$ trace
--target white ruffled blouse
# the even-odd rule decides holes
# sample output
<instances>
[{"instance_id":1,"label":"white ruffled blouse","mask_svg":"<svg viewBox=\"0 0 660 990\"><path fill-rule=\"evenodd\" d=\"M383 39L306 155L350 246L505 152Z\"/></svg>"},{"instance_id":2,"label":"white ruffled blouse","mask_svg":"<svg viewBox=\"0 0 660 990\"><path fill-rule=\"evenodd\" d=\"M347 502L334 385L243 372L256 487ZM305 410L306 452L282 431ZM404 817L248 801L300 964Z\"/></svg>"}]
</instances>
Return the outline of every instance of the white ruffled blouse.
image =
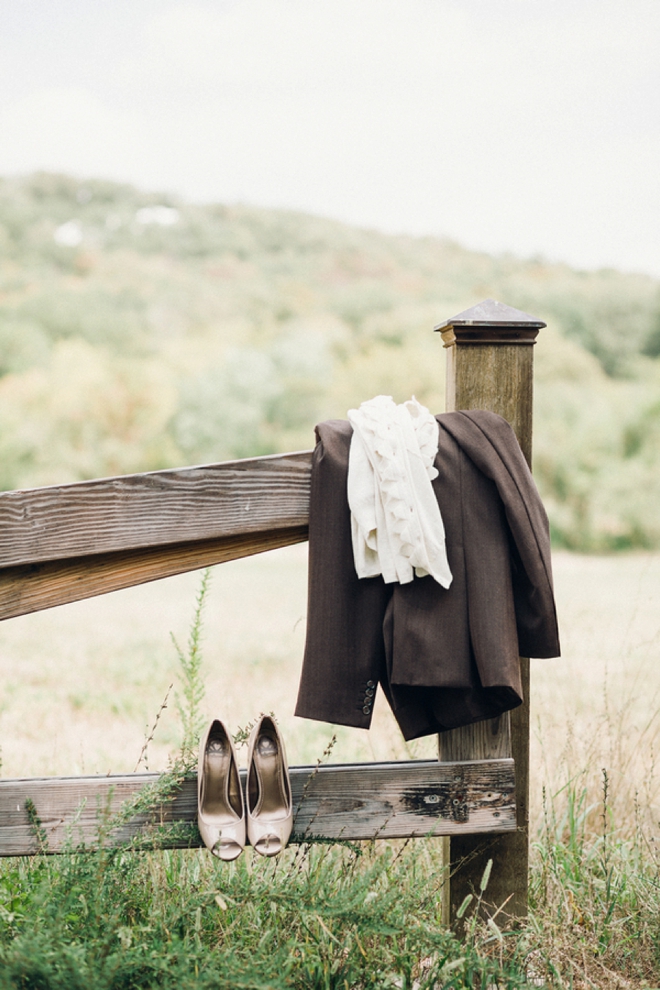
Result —
<instances>
[{"instance_id":1,"label":"white ruffled blouse","mask_svg":"<svg viewBox=\"0 0 660 990\"><path fill-rule=\"evenodd\" d=\"M438 449L439 426L430 412L415 399L396 405L391 397L382 395L361 404L360 408L349 410L348 418L353 427L348 466L348 500L351 513L352 538L355 566L359 579L381 575L386 583L410 583L415 575L419 577L430 575L446 589L451 585L452 577L446 554L444 525L431 482L439 474L433 465Z\"/></svg>"}]
</instances>

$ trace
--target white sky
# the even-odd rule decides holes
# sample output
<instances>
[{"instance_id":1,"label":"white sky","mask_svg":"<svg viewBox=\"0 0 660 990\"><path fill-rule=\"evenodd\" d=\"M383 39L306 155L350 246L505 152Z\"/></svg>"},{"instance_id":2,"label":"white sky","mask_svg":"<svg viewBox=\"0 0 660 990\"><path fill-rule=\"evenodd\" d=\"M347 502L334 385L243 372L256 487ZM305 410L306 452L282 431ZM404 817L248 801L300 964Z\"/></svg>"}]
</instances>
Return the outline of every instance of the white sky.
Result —
<instances>
[{"instance_id":1,"label":"white sky","mask_svg":"<svg viewBox=\"0 0 660 990\"><path fill-rule=\"evenodd\" d=\"M0 175L45 169L131 181L144 188L175 191L195 200L237 201L305 210L384 230L449 236L470 247L563 259L583 267L608 265L660 274L660 0L165 0L0 0Z\"/></svg>"}]
</instances>

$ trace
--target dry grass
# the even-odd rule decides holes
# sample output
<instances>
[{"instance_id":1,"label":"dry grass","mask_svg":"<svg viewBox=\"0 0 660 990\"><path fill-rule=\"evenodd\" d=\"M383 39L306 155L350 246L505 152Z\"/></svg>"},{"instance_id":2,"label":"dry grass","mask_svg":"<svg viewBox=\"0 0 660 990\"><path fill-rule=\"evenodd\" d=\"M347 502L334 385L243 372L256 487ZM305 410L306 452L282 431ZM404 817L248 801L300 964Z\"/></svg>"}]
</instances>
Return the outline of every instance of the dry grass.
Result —
<instances>
[{"instance_id":1,"label":"dry grass","mask_svg":"<svg viewBox=\"0 0 660 990\"><path fill-rule=\"evenodd\" d=\"M4 776L132 771L144 740L146 725L150 726L178 669L170 631L182 645L186 642L200 574L191 574L8 621L0 626L0 732ZM306 601L306 545L217 566L213 574L204 621L204 650L207 713L225 718L233 728L245 724L261 711L274 711L284 727L291 762L314 762L334 732L330 726L292 718L304 641ZM375 733L340 729L333 759L341 760L406 757L405 745L390 738L391 715L380 705ZM156 769L166 766L168 753L177 745L179 728L172 696L149 751L149 767ZM424 751L432 753L435 746L431 740Z\"/></svg>"},{"instance_id":2,"label":"dry grass","mask_svg":"<svg viewBox=\"0 0 660 990\"><path fill-rule=\"evenodd\" d=\"M4 777L132 771L148 730L178 670L170 632L185 644L200 574L191 574L5 622L0 627L0 736ZM632 824L634 804L655 822L660 816L655 760L659 748L660 648L660 554L587 557L561 552L555 555L555 580L564 656L559 660L535 661L532 666L532 792L534 820L540 824L543 785L550 794L578 775L597 800L604 768L608 769L612 805ZM207 714L223 716L233 728L247 724L260 711L274 711L283 726L292 763L314 762L331 738L333 727L293 717L304 638L306 598L306 547L302 545L219 566L213 574L204 623L205 705ZM405 746L386 705L380 702L371 732L339 728L333 761L434 755L435 741L430 738ZM146 757L151 769L165 768L168 754L178 745L180 731L172 693Z\"/></svg>"},{"instance_id":3,"label":"dry grass","mask_svg":"<svg viewBox=\"0 0 660 990\"><path fill-rule=\"evenodd\" d=\"M590 803L601 801L603 770L609 775L609 801L620 827L628 826L631 834L640 813L655 826L660 818L660 781L656 772L656 757L660 749L660 555L643 553L608 557L585 557L561 552L555 556L556 589L564 656L559 660L535 662L532 667L532 797L536 823L540 825L542 786L551 794L571 780L587 787Z\"/></svg>"},{"instance_id":4,"label":"dry grass","mask_svg":"<svg viewBox=\"0 0 660 990\"><path fill-rule=\"evenodd\" d=\"M657 775L660 619L660 554L640 554L596 558L560 553L554 559L564 658L533 663L532 805L534 845L530 924L514 937L477 926L460 956L465 971L447 986L482 986L474 968L491 966L496 985L589 988L657 987L660 858L656 852L660 798ZM198 573L7 622L0 629L2 707L0 726L5 776L132 770L144 740L178 667L169 632L186 643L200 578ZM235 730L262 710L275 712L283 726L292 762L314 762L328 742L334 728L292 717L305 632L306 548L295 547L216 568L206 611L204 644L207 714L221 714ZM341 729L332 760L395 758L434 753L433 738L407 748L394 728L390 713L380 705L371 733ZM181 739L172 695L147 756L151 768L163 767ZM431 880L441 868L433 842L408 846L401 869L413 869L417 852L431 858ZM401 944L425 956L413 969L420 980L436 937L433 918L429 916L425 948L410 948L404 918ZM32 881L8 864L4 883L30 897ZM418 891L408 890L412 911L424 887L420 876ZM343 934L342 926L327 940L329 952ZM59 883L59 867L54 863L47 883ZM188 953L201 942L193 925ZM334 883L330 859L324 886ZM374 958L381 958L383 946L373 941ZM373 848L361 862L371 871ZM166 855L161 866L174 869L175 860ZM210 887L218 882L205 860ZM367 923L361 914L355 918L356 932ZM424 986L438 986L430 972ZM428 894L432 913L437 892ZM175 869L187 869L185 856Z\"/></svg>"},{"instance_id":5,"label":"dry grass","mask_svg":"<svg viewBox=\"0 0 660 990\"><path fill-rule=\"evenodd\" d=\"M200 575L190 574L2 623L0 627L0 734L4 776L128 771L133 768L145 737L178 669L170 632L183 644L187 637ZM560 785L570 775L592 766L597 779L607 766L614 788L637 786L642 801L653 804L658 796L650 789L650 772L657 747L660 666L656 660L660 644L660 554L587 557L561 552L555 555L555 580L564 656L560 659L532 663L533 738L532 743L533 790L536 813L540 813L541 784ZM207 714L220 714L234 727L248 723L259 711L273 711L284 726L291 762L313 762L323 750L334 729L293 717L304 638L306 599L306 547L302 545L219 566L214 572L203 626ZM379 705L372 732L342 729L332 759L347 760L432 755L434 739L422 740L408 748L400 739L385 705ZM147 755L151 768L163 768L180 732L172 697Z\"/></svg>"}]
</instances>

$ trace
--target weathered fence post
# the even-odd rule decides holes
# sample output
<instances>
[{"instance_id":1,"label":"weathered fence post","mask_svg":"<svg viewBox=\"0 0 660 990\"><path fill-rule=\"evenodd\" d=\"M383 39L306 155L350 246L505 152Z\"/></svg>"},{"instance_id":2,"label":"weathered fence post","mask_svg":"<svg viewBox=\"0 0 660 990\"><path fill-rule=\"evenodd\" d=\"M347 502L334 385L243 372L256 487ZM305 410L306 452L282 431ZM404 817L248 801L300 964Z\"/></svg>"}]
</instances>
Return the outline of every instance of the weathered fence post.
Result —
<instances>
[{"instance_id":1,"label":"weathered fence post","mask_svg":"<svg viewBox=\"0 0 660 990\"><path fill-rule=\"evenodd\" d=\"M521 657L521 670L525 700L523 705L503 717L441 734L439 738L439 760L444 761L494 758L512 754L515 762L517 830L513 833L489 836L466 835L448 838L450 877L445 916L453 924L456 920L456 912L466 895L477 891L488 859L493 858L493 867L485 898L489 905L502 906L509 918L523 918L527 915L529 793L529 660ZM489 299L435 327L441 333L447 355L446 411L458 409L486 409L500 414L511 423L527 461L531 467L533 379L533 345L544 322L515 309Z\"/></svg>"}]
</instances>

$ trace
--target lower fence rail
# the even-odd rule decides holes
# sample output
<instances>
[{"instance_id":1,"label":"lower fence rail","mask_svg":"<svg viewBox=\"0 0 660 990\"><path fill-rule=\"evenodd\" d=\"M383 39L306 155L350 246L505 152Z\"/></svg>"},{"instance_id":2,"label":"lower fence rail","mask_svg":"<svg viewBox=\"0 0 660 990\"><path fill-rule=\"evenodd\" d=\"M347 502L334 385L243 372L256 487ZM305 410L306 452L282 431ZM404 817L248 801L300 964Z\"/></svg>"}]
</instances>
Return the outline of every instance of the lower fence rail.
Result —
<instances>
[{"instance_id":1,"label":"lower fence rail","mask_svg":"<svg viewBox=\"0 0 660 990\"><path fill-rule=\"evenodd\" d=\"M292 842L358 840L508 832L516 830L514 761L509 758L463 762L410 761L406 762L290 767L294 812ZM151 773L105 776L10 779L0 780L0 856L20 856L128 844L140 848L188 848L202 845L196 826L197 782L194 773L171 789L167 776Z\"/></svg>"}]
</instances>

